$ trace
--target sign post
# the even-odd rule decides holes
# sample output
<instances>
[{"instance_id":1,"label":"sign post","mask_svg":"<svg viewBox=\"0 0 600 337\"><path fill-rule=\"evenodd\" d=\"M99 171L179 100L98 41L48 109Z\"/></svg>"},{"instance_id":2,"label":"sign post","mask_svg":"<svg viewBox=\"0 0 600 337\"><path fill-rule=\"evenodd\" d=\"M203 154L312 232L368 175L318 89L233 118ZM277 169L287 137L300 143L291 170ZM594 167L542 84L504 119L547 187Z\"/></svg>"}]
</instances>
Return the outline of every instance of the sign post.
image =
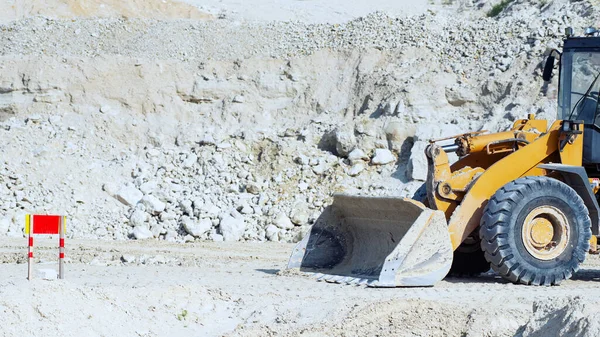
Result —
<instances>
[{"instance_id":1,"label":"sign post","mask_svg":"<svg viewBox=\"0 0 600 337\"><path fill-rule=\"evenodd\" d=\"M34 245L33 234L59 234L59 273L58 275L59 279L64 279L64 240L66 228L66 217L59 215L36 215L26 214L26 220L25 233L28 234L28 280L33 279L33 247Z\"/></svg>"},{"instance_id":2,"label":"sign post","mask_svg":"<svg viewBox=\"0 0 600 337\"><path fill-rule=\"evenodd\" d=\"M66 217L62 216L60 217L59 230L59 279L64 279L64 246L65 226L65 221L64 221Z\"/></svg>"},{"instance_id":3,"label":"sign post","mask_svg":"<svg viewBox=\"0 0 600 337\"><path fill-rule=\"evenodd\" d=\"M30 230L28 240L28 280L32 280L33 268L33 238ZM29 218L29 215L26 216Z\"/></svg>"}]
</instances>

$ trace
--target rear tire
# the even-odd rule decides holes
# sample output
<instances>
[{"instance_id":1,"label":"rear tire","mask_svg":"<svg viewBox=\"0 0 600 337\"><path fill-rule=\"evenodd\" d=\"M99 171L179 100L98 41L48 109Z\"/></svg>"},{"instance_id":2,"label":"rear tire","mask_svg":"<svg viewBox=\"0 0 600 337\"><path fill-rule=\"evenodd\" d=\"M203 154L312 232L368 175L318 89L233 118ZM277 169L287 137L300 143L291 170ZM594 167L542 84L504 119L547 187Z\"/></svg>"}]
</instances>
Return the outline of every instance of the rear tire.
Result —
<instances>
[{"instance_id":1,"label":"rear tire","mask_svg":"<svg viewBox=\"0 0 600 337\"><path fill-rule=\"evenodd\" d=\"M453 276L473 276L490 270L490 263L485 258L484 253L481 249L480 239L476 231L473 235L466 239L454 252L452 265L448 275ZM423 203L427 198L426 184L424 183L414 192L412 199Z\"/></svg>"},{"instance_id":2,"label":"rear tire","mask_svg":"<svg viewBox=\"0 0 600 337\"><path fill-rule=\"evenodd\" d=\"M493 270L511 282L534 285L557 285L563 280L570 278L584 260L589 247L589 240L591 236L591 223L588 211L582 199L571 187L560 181L546 177L523 177L506 184L495 193L485 207L480 226L481 247L485 253L486 260L490 262Z\"/></svg>"}]
</instances>

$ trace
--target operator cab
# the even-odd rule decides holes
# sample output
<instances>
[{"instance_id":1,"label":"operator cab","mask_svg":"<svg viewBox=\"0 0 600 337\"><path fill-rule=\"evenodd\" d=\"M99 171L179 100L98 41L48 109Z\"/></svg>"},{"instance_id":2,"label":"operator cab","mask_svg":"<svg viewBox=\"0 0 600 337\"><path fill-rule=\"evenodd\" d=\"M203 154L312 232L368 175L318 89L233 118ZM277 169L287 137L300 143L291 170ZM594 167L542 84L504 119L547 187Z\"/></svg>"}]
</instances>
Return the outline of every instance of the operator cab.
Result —
<instances>
[{"instance_id":1,"label":"operator cab","mask_svg":"<svg viewBox=\"0 0 600 337\"><path fill-rule=\"evenodd\" d=\"M563 51L560 55L560 67L558 101L558 119L565 120L584 121L583 164L587 166L600 166L600 100L599 96L600 90L600 38L598 30L591 28L586 29L586 37L572 37L572 29L566 28L567 37L564 41ZM548 63L555 63L553 54L559 52L553 51L550 56L544 73L544 79L549 80L548 68L552 69Z\"/></svg>"}]
</instances>

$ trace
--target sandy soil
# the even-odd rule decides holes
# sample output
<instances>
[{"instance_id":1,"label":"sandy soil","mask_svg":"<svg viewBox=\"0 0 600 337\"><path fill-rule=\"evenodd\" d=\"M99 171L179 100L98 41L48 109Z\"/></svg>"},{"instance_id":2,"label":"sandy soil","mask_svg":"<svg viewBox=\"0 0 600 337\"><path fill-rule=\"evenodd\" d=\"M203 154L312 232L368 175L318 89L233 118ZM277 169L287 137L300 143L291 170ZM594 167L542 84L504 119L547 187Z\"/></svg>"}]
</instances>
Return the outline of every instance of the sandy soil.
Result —
<instances>
[{"instance_id":1,"label":"sandy soil","mask_svg":"<svg viewBox=\"0 0 600 337\"><path fill-rule=\"evenodd\" d=\"M455 8L456 4L450 5L441 1L422 0L400 1L375 0L371 1L356 1L351 4L343 0L318 0L300 1L278 0L255 0L251 1L233 0L185 0L181 1L167 0L87 0L5 0L0 3L0 23L38 15L55 18L98 17L123 16L129 18L184 19L197 19L201 20L219 18L238 20L267 22L274 21L299 21L311 23L341 23L376 11L380 11L396 16L403 16L419 15L431 10L438 12Z\"/></svg>"},{"instance_id":2,"label":"sandy soil","mask_svg":"<svg viewBox=\"0 0 600 337\"><path fill-rule=\"evenodd\" d=\"M92 336L176 336L191 335L214 336L223 335L264 336L268 335L339 336L362 336L369 335L392 336L509 336L522 332L532 314L534 302L568 300L582 294L594 298L600 291L600 259L596 256L589 256L582 271L561 286L548 288L512 285L492 275L469 279L449 278L430 288L409 288L379 289L318 282L297 272L283 271L292 244L229 243L169 244L152 241L131 242L67 241L68 262L65 280L26 280L25 240L3 239L0 243L3 277L0 281L0 319L4 336ZM36 268L55 268L53 241L41 240L36 253L41 259ZM123 258L136 261L127 263L121 262Z\"/></svg>"},{"instance_id":3,"label":"sandy soil","mask_svg":"<svg viewBox=\"0 0 600 337\"><path fill-rule=\"evenodd\" d=\"M442 9L449 6L436 5L437 1L426 0L392 1L384 0L362 1L354 1L350 4L344 0L310 0L306 1L272 0L255 0L251 1L235 0L223 0L219 1L203 0L184 0L185 2L198 7L215 15L222 13L233 18L255 21L284 21L295 20L314 23L340 23L376 11L383 11L391 15L406 16L423 14L429 9Z\"/></svg>"},{"instance_id":4,"label":"sandy soil","mask_svg":"<svg viewBox=\"0 0 600 337\"><path fill-rule=\"evenodd\" d=\"M0 4L0 23L35 16L41 16L55 18L71 18L110 17L143 18L166 19L197 19L202 20L215 18L213 16L200 10L195 6L181 2L169 0L130 0L124 1L116 0L4 0Z\"/></svg>"}]
</instances>

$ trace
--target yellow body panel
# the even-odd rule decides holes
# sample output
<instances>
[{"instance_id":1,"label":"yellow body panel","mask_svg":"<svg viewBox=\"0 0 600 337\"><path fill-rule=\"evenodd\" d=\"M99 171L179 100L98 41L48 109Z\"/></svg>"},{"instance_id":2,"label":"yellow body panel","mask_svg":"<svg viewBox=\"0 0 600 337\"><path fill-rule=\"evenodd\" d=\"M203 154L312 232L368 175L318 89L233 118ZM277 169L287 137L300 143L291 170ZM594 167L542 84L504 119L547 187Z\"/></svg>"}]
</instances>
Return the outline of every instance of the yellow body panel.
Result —
<instances>
[{"instance_id":1,"label":"yellow body panel","mask_svg":"<svg viewBox=\"0 0 600 337\"><path fill-rule=\"evenodd\" d=\"M557 149L558 145L558 132L551 131L526 147L519 150L504 158L486 170L465 196L461 203L461 207L452 216L449 223L449 230L453 247L456 249L462 242L479 224L483 210L489 198L499 189L507 183L522 176L527 172L540 163Z\"/></svg>"},{"instance_id":2,"label":"yellow body panel","mask_svg":"<svg viewBox=\"0 0 600 337\"><path fill-rule=\"evenodd\" d=\"M529 115L529 119L522 119L515 121L512 128L513 130L530 131L536 131L540 133L544 133L548 131L547 125L549 121L542 119L535 120L533 115Z\"/></svg>"},{"instance_id":3,"label":"yellow body panel","mask_svg":"<svg viewBox=\"0 0 600 337\"><path fill-rule=\"evenodd\" d=\"M453 248L456 249L479 225L482 214L487 202L496 191L509 182L524 176L540 176L549 174L546 170L536 167L543 163L560 163L577 166L582 165L582 156L583 138L581 134L572 136L565 143L561 129L561 121L557 121L548 129L546 120L517 120L510 131L475 136L467 134L457 138L456 143L465 155L458 162L449 167L446 155L438 145L432 145L428 150L429 170L427 186L428 190L428 202L431 208L444 211L448 221L449 231ZM560 152L561 139L564 146Z\"/></svg>"},{"instance_id":4,"label":"yellow body panel","mask_svg":"<svg viewBox=\"0 0 600 337\"><path fill-rule=\"evenodd\" d=\"M561 140L564 138L567 142L568 146L565 146L563 150L559 152L561 161L564 164L576 166L580 166L582 164L583 148L583 135L577 136L571 136L568 140L566 135L561 136Z\"/></svg>"},{"instance_id":5,"label":"yellow body panel","mask_svg":"<svg viewBox=\"0 0 600 337\"><path fill-rule=\"evenodd\" d=\"M433 173L433 176L442 180L445 181L451 178L451 172L448 158L445 152L438 147L434 148L429 148L437 153L431 154L436 156L436 161L434 166L430 166L430 174ZM429 207L435 210L439 210L446 211L453 210L457 203L441 198L435 197L428 199L429 203Z\"/></svg>"},{"instance_id":6,"label":"yellow body panel","mask_svg":"<svg viewBox=\"0 0 600 337\"><path fill-rule=\"evenodd\" d=\"M496 145L493 143L499 142L510 139L515 139L515 131L507 131L505 132L482 135L477 137L473 137L469 139L469 148L470 152L475 152L486 151L490 145ZM507 147L510 149L508 142L504 143L497 143L497 145L505 145L501 147Z\"/></svg>"}]
</instances>

